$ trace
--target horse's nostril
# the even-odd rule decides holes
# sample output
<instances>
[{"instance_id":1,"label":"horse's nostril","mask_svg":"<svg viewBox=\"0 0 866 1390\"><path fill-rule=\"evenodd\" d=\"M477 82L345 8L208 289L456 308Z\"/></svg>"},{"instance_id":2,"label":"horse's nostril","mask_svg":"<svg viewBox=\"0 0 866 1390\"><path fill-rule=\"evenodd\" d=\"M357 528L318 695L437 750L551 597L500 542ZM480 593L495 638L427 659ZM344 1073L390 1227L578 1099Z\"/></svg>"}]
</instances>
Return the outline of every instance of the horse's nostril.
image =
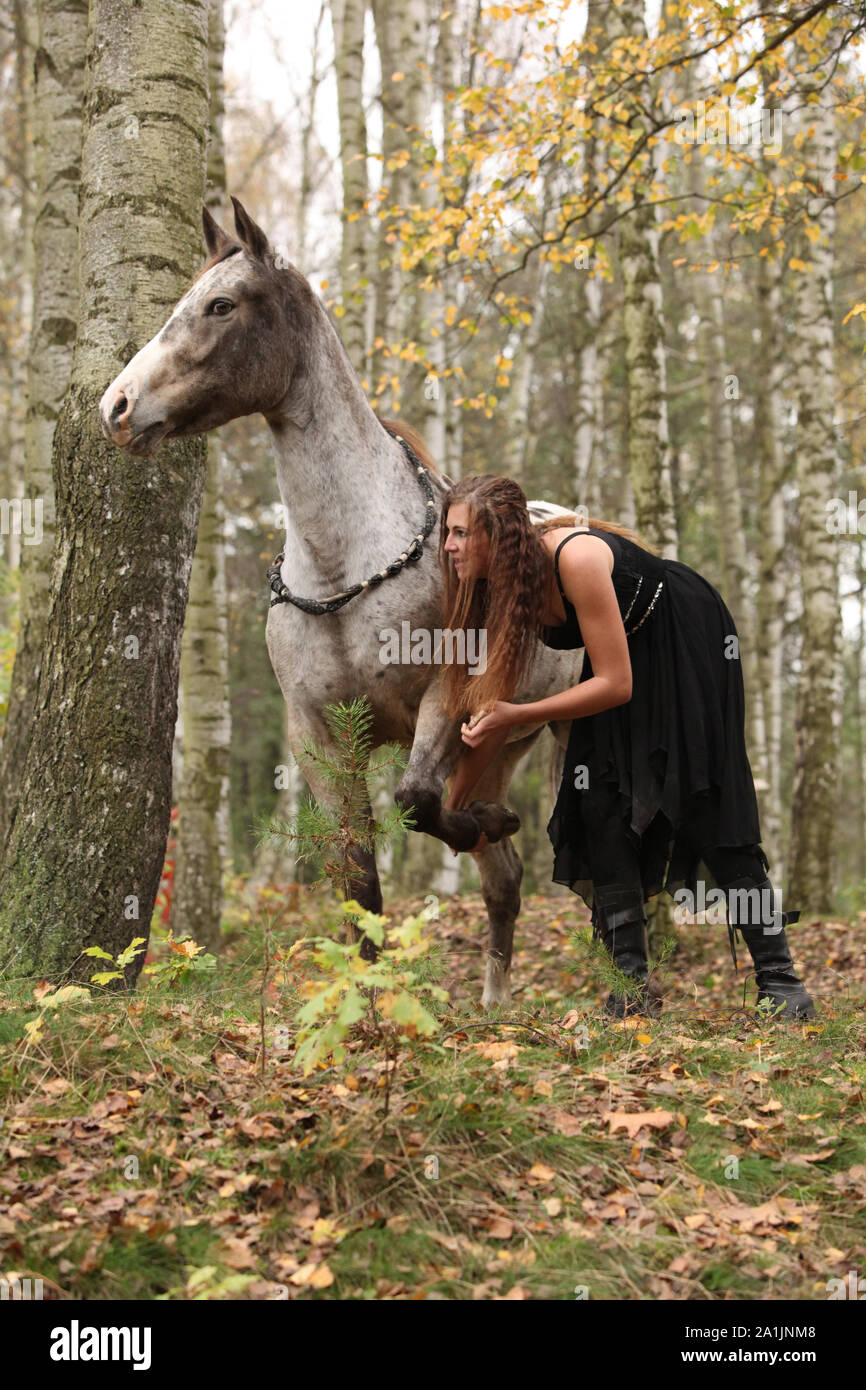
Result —
<instances>
[{"instance_id":1,"label":"horse's nostril","mask_svg":"<svg viewBox=\"0 0 866 1390\"><path fill-rule=\"evenodd\" d=\"M126 412L128 405L125 395L121 395L115 403L111 411L111 421L115 422Z\"/></svg>"}]
</instances>

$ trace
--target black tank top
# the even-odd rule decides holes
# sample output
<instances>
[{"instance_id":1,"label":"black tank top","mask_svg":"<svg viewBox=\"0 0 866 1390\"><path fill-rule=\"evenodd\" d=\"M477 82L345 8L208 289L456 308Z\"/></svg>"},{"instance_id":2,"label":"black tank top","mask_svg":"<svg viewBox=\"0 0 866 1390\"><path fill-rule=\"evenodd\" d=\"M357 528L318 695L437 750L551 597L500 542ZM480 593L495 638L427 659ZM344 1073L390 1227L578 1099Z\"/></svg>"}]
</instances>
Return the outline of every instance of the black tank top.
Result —
<instances>
[{"instance_id":1,"label":"black tank top","mask_svg":"<svg viewBox=\"0 0 866 1390\"><path fill-rule=\"evenodd\" d=\"M573 605L564 592L559 575L559 553L563 545L576 535L589 534L601 537L613 551L614 567L611 575L627 637L631 636L650 616L663 590L663 579L666 561L623 536L597 528L584 527L575 530L559 542L554 557L555 576L566 614L566 622L558 626L542 626L538 639L548 647L561 650L571 650L583 646L577 615Z\"/></svg>"}]
</instances>

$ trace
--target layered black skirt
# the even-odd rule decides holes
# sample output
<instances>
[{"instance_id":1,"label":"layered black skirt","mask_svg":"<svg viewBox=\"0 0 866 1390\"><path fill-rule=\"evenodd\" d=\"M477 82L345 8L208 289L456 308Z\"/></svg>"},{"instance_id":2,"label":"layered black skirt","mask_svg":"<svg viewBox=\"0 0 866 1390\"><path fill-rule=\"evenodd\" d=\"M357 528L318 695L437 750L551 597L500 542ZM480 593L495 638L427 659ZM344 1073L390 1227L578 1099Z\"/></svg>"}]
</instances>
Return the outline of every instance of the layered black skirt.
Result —
<instances>
[{"instance_id":1,"label":"layered black skirt","mask_svg":"<svg viewBox=\"0 0 866 1390\"><path fill-rule=\"evenodd\" d=\"M633 676L630 702L572 722L562 782L547 829L554 851L553 881L568 887L593 907L592 836L599 826L620 822L625 852L637 854L645 900L664 890L672 895L685 886L694 894L703 848L756 846L760 840L759 812L745 740L745 695L734 620L717 589L685 563L667 560L662 593L652 613L628 640ZM580 683L594 674L586 652ZM575 769L587 769L576 788Z\"/></svg>"}]
</instances>

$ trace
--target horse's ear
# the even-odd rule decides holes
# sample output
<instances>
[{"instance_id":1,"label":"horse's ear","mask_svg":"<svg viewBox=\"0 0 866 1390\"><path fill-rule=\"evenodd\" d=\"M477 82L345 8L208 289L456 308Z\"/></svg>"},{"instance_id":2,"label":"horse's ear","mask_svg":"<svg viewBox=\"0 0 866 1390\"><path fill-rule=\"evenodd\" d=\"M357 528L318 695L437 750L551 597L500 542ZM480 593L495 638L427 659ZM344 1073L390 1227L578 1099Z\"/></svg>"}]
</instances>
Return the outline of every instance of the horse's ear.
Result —
<instances>
[{"instance_id":1,"label":"horse's ear","mask_svg":"<svg viewBox=\"0 0 866 1390\"><path fill-rule=\"evenodd\" d=\"M212 257L231 239L213 218L205 205L202 209L202 221L203 233L208 253Z\"/></svg>"},{"instance_id":2,"label":"horse's ear","mask_svg":"<svg viewBox=\"0 0 866 1390\"><path fill-rule=\"evenodd\" d=\"M252 219L237 198L230 196L234 207L235 225L237 236L251 253L259 260L263 261L270 248L267 236L262 230Z\"/></svg>"}]
</instances>

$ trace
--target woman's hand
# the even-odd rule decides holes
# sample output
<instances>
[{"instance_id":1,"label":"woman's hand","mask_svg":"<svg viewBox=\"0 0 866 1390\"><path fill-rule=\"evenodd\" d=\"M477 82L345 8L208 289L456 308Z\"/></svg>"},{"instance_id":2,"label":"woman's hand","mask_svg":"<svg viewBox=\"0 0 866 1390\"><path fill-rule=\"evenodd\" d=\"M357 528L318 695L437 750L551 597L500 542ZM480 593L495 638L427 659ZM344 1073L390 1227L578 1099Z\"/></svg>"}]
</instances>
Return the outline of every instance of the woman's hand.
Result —
<instances>
[{"instance_id":1,"label":"woman's hand","mask_svg":"<svg viewBox=\"0 0 866 1390\"><path fill-rule=\"evenodd\" d=\"M470 728L469 723L465 721L461 727L461 735L464 742L470 747L476 747L498 729L510 727L518 722L515 716L520 711L520 705L496 700L483 714L480 720Z\"/></svg>"}]
</instances>

